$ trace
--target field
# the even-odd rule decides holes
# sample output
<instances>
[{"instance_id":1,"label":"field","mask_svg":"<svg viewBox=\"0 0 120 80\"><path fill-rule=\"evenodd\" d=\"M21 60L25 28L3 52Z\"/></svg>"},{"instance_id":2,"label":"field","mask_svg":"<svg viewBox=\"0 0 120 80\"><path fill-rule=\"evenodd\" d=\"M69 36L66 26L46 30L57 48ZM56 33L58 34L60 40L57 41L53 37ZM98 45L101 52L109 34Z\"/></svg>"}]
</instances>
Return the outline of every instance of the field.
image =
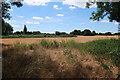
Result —
<instances>
[{"instance_id":1,"label":"field","mask_svg":"<svg viewBox=\"0 0 120 80\"><path fill-rule=\"evenodd\" d=\"M55 38L16 38L2 39L3 49L3 78L51 78L117 78L118 76L119 69L120 65L119 66L120 60L120 56L118 48L118 44L119 40L118 41L118 36L77 36L79 37L75 37Z\"/></svg>"},{"instance_id":2,"label":"field","mask_svg":"<svg viewBox=\"0 0 120 80\"><path fill-rule=\"evenodd\" d=\"M83 43L94 40L103 39L107 39L114 38L118 39L118 36L78 36L76 37L60 37L56 38L58 37L54 38L12 38L2 39L2 43L8 45L8 44L11 45L17 42L28 44L37 43L39 43L41 39L51 40L55 40L59 42L63 40L67 41L70 40L75 40L76 42Z\"/></svg>"}]
</instances>

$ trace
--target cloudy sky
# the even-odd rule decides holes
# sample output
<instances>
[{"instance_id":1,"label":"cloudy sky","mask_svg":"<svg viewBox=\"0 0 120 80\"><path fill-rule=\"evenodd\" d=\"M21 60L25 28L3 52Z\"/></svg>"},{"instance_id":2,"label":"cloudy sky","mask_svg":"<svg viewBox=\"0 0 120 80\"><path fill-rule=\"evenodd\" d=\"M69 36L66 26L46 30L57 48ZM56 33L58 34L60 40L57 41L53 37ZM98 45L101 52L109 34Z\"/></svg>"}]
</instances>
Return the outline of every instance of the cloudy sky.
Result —
<instances>
[{"instance_id":1,"label":"cloudy sky","mask_svg":"<svg viewBox=\"0 0 120 80\"><path fill-rule=\"evenodd\" d=\"M13 7L10 10L11 16L12 16L11 20L5 20L8 22L13 26L14 30L15 31L19 31L23 30L23 26L24 24L27 25L28 30L31 31L38 31L50 33L54 33L56 31L64 31L69 33L75 29L81 29L79 30L89 29L93 31L94 29L97 32L109 32L107 31L113 32L113 33L118 31L118 23L116 22L109 22L107 18L105 18L102 20L98 22L90 20L89 18L91 15L92 11L95 11L96 9L96 5L94 5L90 8L85 8L86 0L84 0L84 2L81 0L46 0L26 0L23 2L23 6L21 8Z\"/></svg>"}]
</instances>

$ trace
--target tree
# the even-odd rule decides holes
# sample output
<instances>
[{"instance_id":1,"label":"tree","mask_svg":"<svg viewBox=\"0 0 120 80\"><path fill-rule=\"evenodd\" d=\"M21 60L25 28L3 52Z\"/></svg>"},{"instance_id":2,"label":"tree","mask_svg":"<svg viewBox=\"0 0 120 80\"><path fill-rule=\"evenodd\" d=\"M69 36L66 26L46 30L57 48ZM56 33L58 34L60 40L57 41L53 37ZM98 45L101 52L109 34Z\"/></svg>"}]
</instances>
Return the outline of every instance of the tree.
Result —
<instances>
[{"instance_id":1,"label":"tree","mask_svg":"<svg viewBox=\"0 0 120 80\"><path fill-rule=\"evenodd\" d=\"M92 34L90 30L86 29L83 31L83 36L91 36Z\"/></svg>"},{"instance_id":2,"label":"tree","mask_svg":"<svg viewBox=\"0 0 120 80\"><path fill-rule=\"evenodd\" d=\"M15 6L20 7L24 5L20 2L9 2L5 1L7 2L2 2L2 10L1 8L2 12L2 19L9 19L10 21L11 15L10 17L9 9L11 9L11 6Z\"/></svg>"},{"instance_id":3,"label":"tree","mask_svg":"<svg viewBox=\"0 0 120 80\"><path fill-rule=\"evenodd\" d=\"M2 35L8 35L13 33L13 28L9 23L5 22L3 22L4 24L2 26Z\"/></svg>"},{"instance_id":4,"label":"tree","mask_svg":"<svg viewBox=\"0 0 120 80\"><path fill-rule=\"evenodd\" d=\"M80 30L76 30L76 28L74 31L70 32L70 34L77 35L81 35L82 34Z\"/></svg>"},{"instance_id":5,"label":"tree","mask_svg":"<svg viewBox=\"0 0 120 80\"><path fill-rule=\"evenodd\" d=\"M92 31L92 34L93 36L97 34L95 31Z\"/></svg>"},{"instance_id":6,"label":"tree","mask_svg":"<svg viewBox=\"0 0 120 80\"><path fill-rule=\"evenodd\" d=\"M120 11L119 13L120 9L120 2L89 2L91 3L87 3L86 6L88 8L92 5L96 3L97 7L97 11L95 12L94 10L92 13L92 17L89 18L95 20L100 21L98 20L105 18L103 17L107 16L110 22L114 21L114 20L118 22L120 22Z\"/></svg>"},{"instance_id":7,"label":"tree","mask_svg":"<svg viewBox=\"0 0 120 80\"><path fill-rule=\"evenodd\" d=\"M27 28L25 24L24 26L23 33L26 34L27 34Z\"/></svg>"},{"instance_id":8,"label":"tree","mask_svg":"<svg viewBox=\"0 0 120 80\"><path fill-rule=\"evenodd\" d=\"M9 8L10 10L12 5L15 6L20 7L24 5L20 2L9 2L6 0L6 2L0 2L0 14L3 14L1 15L3 16L0 15L0 21L2 21L2 28L3 32L2 30L2 35L6 35L11 33L12 30L13 32L13 28L11 27L10 29L10 24L7 23L3 20L6 19L10 20L11 16L10 17ZM6 27L7 24L9 27ZM7 32L8 31L9 31L11 32ZM10 30L11 28L11 31Z\"/></svg>"},{"instance_id":9,"label":"tree","mask_svg":"<svg viewBox=\"0 0 120 80\"><path fill-rule=\"evenodd\" d=\"M112 33L110 32L106 32L105 35L112 35Z\"/></svg>"},{"instance_id":10,"label":"tree","mask_svg":"<svg viewBox=\"0 0 120 80\"><path fill-rule=\"evenodd\" d=\"M56 30L55 35L60 35L60 33L61 32L57 31Z\"/></svg>"},{"instance_id":11,"label":"tree","mask_svg":"<svg viewBox=\"0 0 120 80\"><path fill-rule=\"evenodd\" d=\"M42 33L39 31L33 31L33 35L40 34Z\"/></svg>"}]
</instances>

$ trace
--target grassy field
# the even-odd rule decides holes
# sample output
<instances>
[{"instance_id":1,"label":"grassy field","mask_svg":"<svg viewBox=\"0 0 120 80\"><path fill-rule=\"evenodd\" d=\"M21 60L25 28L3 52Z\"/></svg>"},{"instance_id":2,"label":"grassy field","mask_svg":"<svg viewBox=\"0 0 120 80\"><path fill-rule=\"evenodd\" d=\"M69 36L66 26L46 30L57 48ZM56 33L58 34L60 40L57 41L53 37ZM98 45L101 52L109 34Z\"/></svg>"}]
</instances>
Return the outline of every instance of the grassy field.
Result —
<instances>
[{"instance_id":1,"label":"grassy field","mask_svg":"<svg viewBox=\"0 0 120 80\"><path fill-rule=\"evenodd\" d=\"M39 38L31 39L33 38L28 38L24 39L26 42L22 42L23 40L21 37L20 39L3 39L3 43L6 44L11 44L14 46L10 46L6 49L3 49L3 60L2 58L3 64L3 78L51 78L117 78L117 76L120 65L119 66L120 60L120 55L118 47L119 39L118 41L117 36L106 36L108 37L102 36L103 37L98 36L94 37L84 36L79 36L75 38L45 38L43 39ZM32 40L36 40L35 42L31 42ZM12 41L13 40L13 42L9 42L10 40ZM82 40L83 42L80 41Z\"/></svg>"}]
</instances>

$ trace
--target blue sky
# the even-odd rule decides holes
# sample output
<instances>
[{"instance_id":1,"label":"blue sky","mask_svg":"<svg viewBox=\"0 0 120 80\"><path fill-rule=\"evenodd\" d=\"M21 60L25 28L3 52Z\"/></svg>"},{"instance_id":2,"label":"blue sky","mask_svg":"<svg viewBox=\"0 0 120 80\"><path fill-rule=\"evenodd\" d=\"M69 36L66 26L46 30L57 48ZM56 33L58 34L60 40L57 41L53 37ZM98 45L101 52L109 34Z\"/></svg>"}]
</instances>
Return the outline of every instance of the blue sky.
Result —
<instances>
[{"instance_id":1,"label":"blue sky","mask_svg":"<svg viewBox=\"0 0 120 80\"><path fill-rule=\"evenodd\" d=\"M14 31L22 31L23 29L24 24L28 26L27 27L28 31L40 31L44 33L44 32L49 33L54 33L56 31L61 31L68 32L68 33L74 30L75 29L83 30L86 29L90 29L91 31L95 30L97 32L108 32L108 31L113 33L118 32L118 23L116 22L109 22L106 17L102 20L98 22L90 20L89 18L91 15L92 11L95 11L96 9L96 7L94 6L88 9L89 8L85 8L85 2L82 2L79 4L75 2L70 2L67 0L59 2L51 2L48 0L43 1L41 0L35 0L36 2L29 1L31 0L26 0L26 2L24 2L22 7L20 8L13 6L11 10L10 8L10 13L12 17L10 21L6 20L8 22L13 26ZM72 1L74 0L70 0Z\"/></svg>"}]
</instances>

